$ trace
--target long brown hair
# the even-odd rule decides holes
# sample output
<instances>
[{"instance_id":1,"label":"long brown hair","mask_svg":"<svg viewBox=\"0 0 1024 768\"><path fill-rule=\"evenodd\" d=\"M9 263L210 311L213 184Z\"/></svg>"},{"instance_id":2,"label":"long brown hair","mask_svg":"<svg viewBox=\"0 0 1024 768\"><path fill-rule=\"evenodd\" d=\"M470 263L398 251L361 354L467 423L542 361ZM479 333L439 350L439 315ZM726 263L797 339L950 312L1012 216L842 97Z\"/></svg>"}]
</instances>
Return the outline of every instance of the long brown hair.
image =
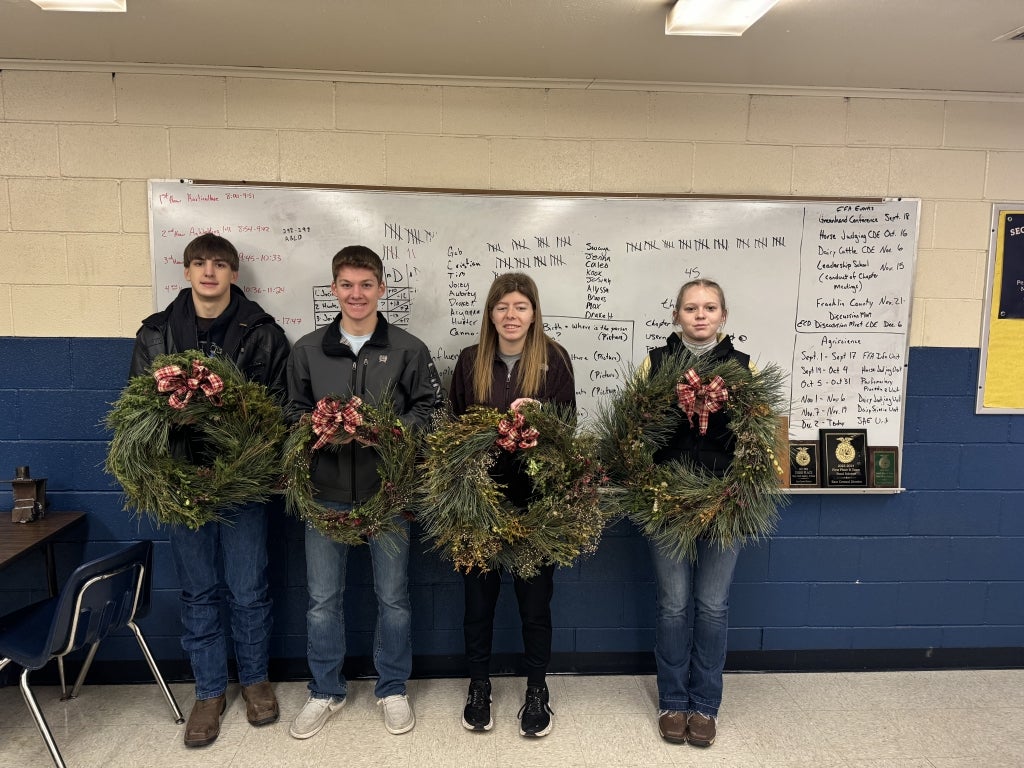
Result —
<instances>
[{"instance_id":1,"label":"long brown hair","mask_svg":"<svg viewBox=\"0 0 1024 768\"><path fill-rule=\"evenodd\" d=\"M522 396L529 397L536 395L541 389L547 369L549 339L544 332L538 288L532 278L523 273L506 273L495 278L487 295L484 315L481 324L477 354L473 370L473 388L475 400L479 403L487 403L491 395L493 360L497 352L499 338L490 314L502 298L512 292L522 293L531 303L534 314L532 323L527 333L522 355L516 368L516 380Z\"/></svg>"}]
</instances>

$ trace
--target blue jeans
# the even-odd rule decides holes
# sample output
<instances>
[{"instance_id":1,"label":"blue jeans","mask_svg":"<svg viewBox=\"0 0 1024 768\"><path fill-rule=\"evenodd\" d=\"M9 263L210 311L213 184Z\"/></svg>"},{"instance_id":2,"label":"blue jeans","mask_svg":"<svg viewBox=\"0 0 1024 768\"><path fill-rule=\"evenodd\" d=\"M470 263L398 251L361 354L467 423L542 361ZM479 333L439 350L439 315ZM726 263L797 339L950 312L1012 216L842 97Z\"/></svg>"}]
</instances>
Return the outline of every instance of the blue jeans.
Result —
<instances>
[{"instance_id":1,"label":"blue jeans","mask_svg":"<svg viewBox=\"0 0 1024 768\"><path fill-rule=\"evenodd\" d=\"M722 550L718 544L701 539L697 543L697 562L676 560L665 554L654 542L650 546L657 583L656 652L659 709L675 711L693 711L716 718L721 703L728 628L728 596L739 552L738 546Z\"/></svg>"},{"instance_id":2,"label":"blue jeans","mask_svg":"<svg viewBox=\"0 0 1024 768\"><path fill-rule=\"evenodd\" d=\"M181 588L182 647L189 657L196 684L196 699L203 700L224 694L227 686L227 644L222 619L222 604L227 599L239 681L244 686L267 680L270 630L272 624L271 607L267 579L267 517L264 504L252 504L225 514L225 522L210 522L193 531L183 526L170 526L169 538L173 560ZM227 587L226 596L221 588L225 583ZM218 565L222 566L223 582L221 578Z\"/></svg>"},{"instance_id":3,"label":"blue jeans","mask_svg":"<svg viewBox=\"0 0 1024 768\"><path fill-rule=\"evenodd\" d=\"M307 526L305 533L305 548L309 602L307 614L307 656L312 678L308 686L313 698L346 697L347 684L342 672L346 649L343 603L349 546L335 542ZM371 537L369 544L378 609L372 657L379 677L374 692L378 698L405 693L412 666L411 625L411 607L408 590L409 522L399 517L400 532L383 537ZM347 511L352 505L323 501L323 506Z\"/></svg>"}]
</instances>

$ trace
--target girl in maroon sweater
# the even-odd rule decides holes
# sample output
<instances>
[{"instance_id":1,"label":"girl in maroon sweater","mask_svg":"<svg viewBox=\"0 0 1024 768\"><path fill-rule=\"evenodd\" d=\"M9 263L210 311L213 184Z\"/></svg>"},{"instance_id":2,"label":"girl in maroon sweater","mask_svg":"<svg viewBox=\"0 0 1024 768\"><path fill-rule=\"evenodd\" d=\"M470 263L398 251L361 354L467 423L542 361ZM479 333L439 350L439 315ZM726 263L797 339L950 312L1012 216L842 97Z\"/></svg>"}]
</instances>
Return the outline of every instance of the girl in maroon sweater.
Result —
<instances>
[{"instance_id":1,"label":"girl in maroon sweater","mask_svg":"<svg viewBox=\"0 0 1024 768\"><path fill-rule=\"evenodd\" d=\"M455 366L451 391L453 414L462 416L471 405L486 405L502 411L515 409L528 400L556 403L576 409L575 387L571 363L566 352L544 333L538 290L533 280L523 273L510 273L495 277L486 299L486 315L481 324L479 344L463 349ZM527 677L526 701L519 713L521 736L546 736L553 726L545 677L551 654L552 625L550 603L552 598L554 565L550 564L529 580L512 575L521 619ZM489 730L493 725L490 707L489 669L495 611L501 584L501 572L474 570L464 575L465 593L464 638L471 682L462 722L469 730ZM531 482L515 456L506 453L490 472L511 503L525 510L532 492Z\"/></svg>"}]
</instances>

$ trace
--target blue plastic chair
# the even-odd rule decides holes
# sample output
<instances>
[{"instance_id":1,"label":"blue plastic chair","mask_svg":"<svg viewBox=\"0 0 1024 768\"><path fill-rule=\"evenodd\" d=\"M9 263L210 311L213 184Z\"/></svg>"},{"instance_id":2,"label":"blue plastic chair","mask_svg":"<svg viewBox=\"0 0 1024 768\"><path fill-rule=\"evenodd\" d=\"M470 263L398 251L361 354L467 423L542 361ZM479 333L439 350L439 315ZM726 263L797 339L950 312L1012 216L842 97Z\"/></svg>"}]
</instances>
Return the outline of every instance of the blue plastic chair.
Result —
<instances>
[{"instance_id":1,"label":"blue plastic chair","mask_svg":"<svg viewBox=\"0 0 1024 768\"><path fill-rule=\"evenodd\" d=\"M24 667L19 681L22 694L56 766L65 768L64 762L28 681L29 672L42 668L53 658L57 659L63 700L76 697L101 641L114 631L126 626L134 633L145 658L178 723L185 721L171 691L159 671L135 619L148 609L150 586L149 572L152 554L152 541L134 543L109 555L82 564L71 575L58 596L31 605L0 618L0 671L12 661ZM64 656L87 645L91 646L71 693L67 693L63 661Z\"/></svg>"}]
</instances>

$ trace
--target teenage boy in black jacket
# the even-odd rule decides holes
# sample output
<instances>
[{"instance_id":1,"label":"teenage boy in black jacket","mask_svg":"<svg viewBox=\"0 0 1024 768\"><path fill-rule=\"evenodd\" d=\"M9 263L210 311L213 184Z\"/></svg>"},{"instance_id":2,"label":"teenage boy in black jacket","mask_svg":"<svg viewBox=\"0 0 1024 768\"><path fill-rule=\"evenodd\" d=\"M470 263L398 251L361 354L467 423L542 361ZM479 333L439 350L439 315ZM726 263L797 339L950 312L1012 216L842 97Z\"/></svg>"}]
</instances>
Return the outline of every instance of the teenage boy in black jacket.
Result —
<instances>
[{"instance_id":1,"label":"teenage boy in black jacket","mask_svg":"<svg viewBox=\"0 0 1024 768\"><path fill-rule=\"evenodd\" d=\"M184 733L185 746L198 747L212 743L220 733L220 717L226 707L227 647L221 616L223 601L219 569L227 586L236 662L249 722L255 726L271 724L279 718L279 707L267 673L272 616L267 579L267 518L264 504L258 503L223 512L224 522L209 522L194 531L184 526L169 525L170 546L181 589L182 645L189 657L195 679L196 699ZM208 233L194 239L183 250L184 278L190 283L167 308L144 319L136 336L129 376L145 375L157 355L196 349L232 360L250 380L264 384L284 405L289 344L273 318L235 286L240 262L236 248L225 238ZM203 448L187 430L175 431L173 451L201 464Z\"/></svg>"}]
</instances>

